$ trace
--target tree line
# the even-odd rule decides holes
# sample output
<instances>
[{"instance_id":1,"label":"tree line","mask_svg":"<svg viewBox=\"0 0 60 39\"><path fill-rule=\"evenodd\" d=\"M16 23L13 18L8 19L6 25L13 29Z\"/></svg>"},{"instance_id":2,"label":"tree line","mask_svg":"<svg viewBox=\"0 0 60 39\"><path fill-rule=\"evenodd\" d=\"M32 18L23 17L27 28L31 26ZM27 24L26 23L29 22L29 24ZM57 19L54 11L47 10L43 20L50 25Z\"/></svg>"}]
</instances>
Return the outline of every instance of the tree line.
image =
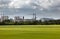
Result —
<instances>
[{"instance_id":1,"label":"tree line","mask_svg":"<svg viewBox=\"0 0 60 39\"><path fill-rule=\"evenodd\" d=\"M60 25L60 19L56 20L54 20L44 21L42 22L41 20L29 21L23 21L17 22L16 20L16 22L9 20L2 20L4 21L0 22L0 25Z\"/></svg>"}]
</instances>

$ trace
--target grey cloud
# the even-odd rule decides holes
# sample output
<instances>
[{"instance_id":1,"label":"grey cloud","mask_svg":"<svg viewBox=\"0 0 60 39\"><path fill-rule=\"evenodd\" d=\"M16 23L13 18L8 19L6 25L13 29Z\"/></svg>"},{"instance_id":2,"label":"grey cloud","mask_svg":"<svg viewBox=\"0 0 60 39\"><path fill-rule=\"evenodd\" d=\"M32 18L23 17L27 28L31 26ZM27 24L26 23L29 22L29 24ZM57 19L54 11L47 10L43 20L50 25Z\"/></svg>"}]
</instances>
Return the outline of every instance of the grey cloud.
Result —
<instances>
[{"instance_id":1,"label":"grey cloud","mask_svg":"<svg viewBox=\"0 0 60 39\"><path fill-rule=\"evenodd\" d=\"M35 3L34 4L32 0L32 3L28 4L30 5L23 5L23 7L19 8L8 8L8 6L5 7L7 8L2 8L4 7L0 8L0 13L3 11L5 15L13 15L11 16L16 15L26 15L31 14L35 12L36 12L38 17L42 18L43 17L51 17L56 18L60 18L59 15L60 17L60 11L59 7L60 9L60 4L58 2L55 6L55 3L50 7L47 9L46 9ZM10 3L10 0L9 2L7 1L5 2L0 2L4 4ZM36 6L38 8L35 9L32 7ZM42 8L44 10L39 10ZM37 0L33 0L35 1ZM57 14L57 15L56 16L56 14Z\"/></svg>"}]
</instances>

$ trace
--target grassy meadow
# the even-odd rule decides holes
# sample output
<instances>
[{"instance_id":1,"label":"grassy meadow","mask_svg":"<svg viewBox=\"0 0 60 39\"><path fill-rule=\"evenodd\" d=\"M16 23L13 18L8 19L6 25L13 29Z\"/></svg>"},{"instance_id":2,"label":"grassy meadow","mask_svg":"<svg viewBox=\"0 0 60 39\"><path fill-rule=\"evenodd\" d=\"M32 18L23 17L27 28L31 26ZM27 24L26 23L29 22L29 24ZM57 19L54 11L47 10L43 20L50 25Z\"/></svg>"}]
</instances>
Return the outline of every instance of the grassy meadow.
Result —
<instances>
[{"instance_id":1,"label":"grassy meadow","mask_svg":"<svg viewBox=\"0 0 60 39\"><path fill-rule=\"evenodd\" d=\"M60 39L60 25L0 25L0 39Z\"/></svg>"}]
</instances>

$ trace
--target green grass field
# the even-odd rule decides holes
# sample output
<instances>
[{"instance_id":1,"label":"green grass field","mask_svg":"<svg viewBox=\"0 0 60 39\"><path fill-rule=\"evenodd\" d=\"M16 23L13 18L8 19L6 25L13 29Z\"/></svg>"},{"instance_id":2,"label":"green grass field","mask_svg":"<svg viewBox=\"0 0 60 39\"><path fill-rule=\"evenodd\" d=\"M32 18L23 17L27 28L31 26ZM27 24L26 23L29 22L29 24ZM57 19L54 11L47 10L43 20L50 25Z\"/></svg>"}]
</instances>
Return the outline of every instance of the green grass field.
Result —
<instances>
[{"instance_id":1,"label":"green grass field","mask_svg":"<svg viewBox=\"0 0 60 39\"><path fill-rule=\"evenodd\" d=\"M60 25L0 25L0 39L60 39Z\"/></svg>"}]
</instances>

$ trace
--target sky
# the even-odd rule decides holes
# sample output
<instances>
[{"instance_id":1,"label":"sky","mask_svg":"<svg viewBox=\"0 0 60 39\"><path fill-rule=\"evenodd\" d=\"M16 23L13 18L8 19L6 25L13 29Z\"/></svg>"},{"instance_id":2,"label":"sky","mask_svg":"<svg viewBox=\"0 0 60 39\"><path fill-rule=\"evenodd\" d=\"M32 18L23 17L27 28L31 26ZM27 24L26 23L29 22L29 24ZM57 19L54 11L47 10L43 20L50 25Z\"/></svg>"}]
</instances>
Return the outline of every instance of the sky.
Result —
<instances>
[{"instance_id":1,"label":"sky","mask_svg":"<svg viewBox=\"0 0 60 39\"><path fill-rule=\"evenodd\" d=\"M10 16L12 18L15 16L22 16L20 17L25 16L25 18L32 18L32 14L35 13L36 13L37 17L37 19L44 18L49 18L60 19L60 0L0 0L0 16L3 12L4 14L5 15Z\"/></svg>"}]
</instances>

